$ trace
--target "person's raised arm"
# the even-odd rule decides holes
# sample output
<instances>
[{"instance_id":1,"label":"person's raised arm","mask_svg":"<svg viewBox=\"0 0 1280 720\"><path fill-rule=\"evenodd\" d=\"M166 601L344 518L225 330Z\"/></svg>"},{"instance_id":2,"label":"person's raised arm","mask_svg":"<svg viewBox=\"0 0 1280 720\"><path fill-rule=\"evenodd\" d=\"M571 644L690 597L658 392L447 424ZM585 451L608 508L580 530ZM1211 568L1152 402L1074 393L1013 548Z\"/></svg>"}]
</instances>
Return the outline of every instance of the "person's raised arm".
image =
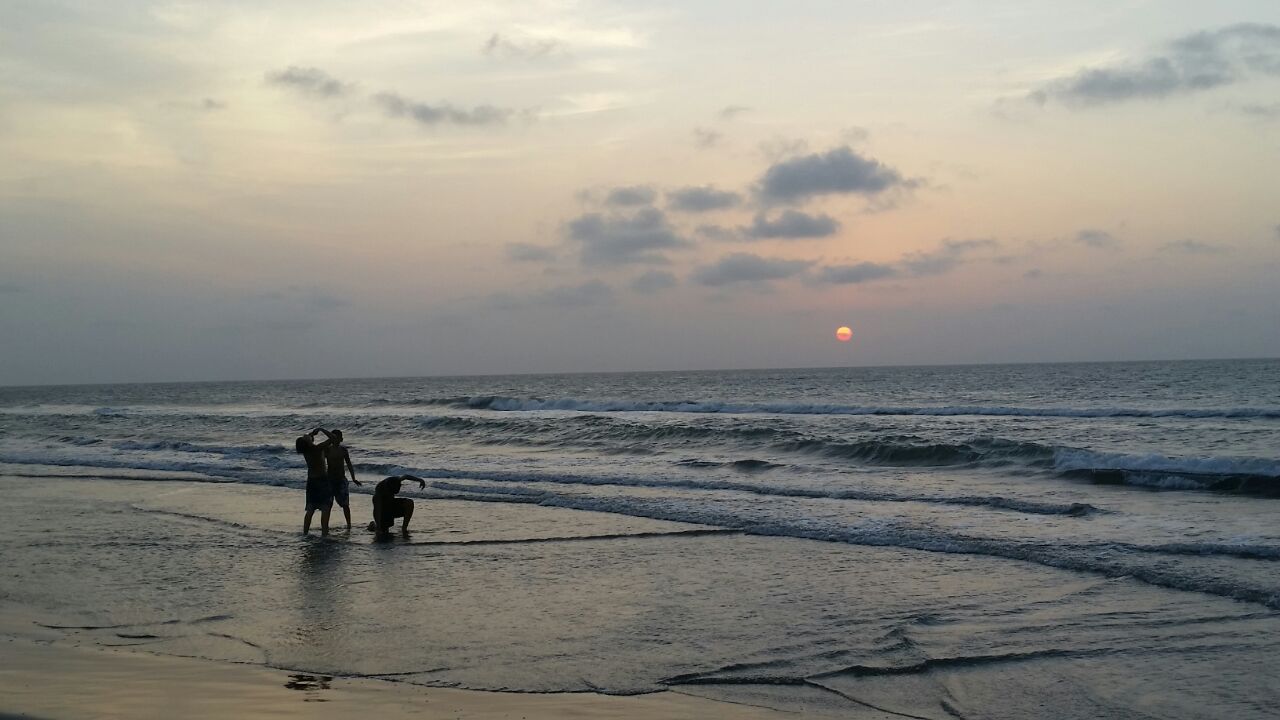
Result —
<instances>
[{"instance_id":1,"label":"person's raised arm","mask_svg":"<svg viewBox=\"0 0 1280 720\"><path fill-rule=\"evenodd\" d=\"M316 444L316 448L324 448L333 443L334 441L330 432L322 428L316 428L310 433L314 440L314 437L317 433L322 434L326 437L326 440Z\"/></svg>"}]
</instances>

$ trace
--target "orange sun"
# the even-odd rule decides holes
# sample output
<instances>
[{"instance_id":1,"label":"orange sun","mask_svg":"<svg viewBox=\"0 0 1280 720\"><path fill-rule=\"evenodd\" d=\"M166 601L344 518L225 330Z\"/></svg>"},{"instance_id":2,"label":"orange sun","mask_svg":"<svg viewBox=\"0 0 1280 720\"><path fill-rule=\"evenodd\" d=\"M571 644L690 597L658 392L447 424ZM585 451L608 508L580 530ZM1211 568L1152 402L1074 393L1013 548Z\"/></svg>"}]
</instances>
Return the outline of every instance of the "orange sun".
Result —
<instances>
[{"instance_id":1,"label":"orange sun","mask_svg":"<svg viewBox=\"0 0 1280 720\"><path fill-rule=\"evenodd\" d=\"M853 334L852 329L846 326L842 326L837 329L835 335L840 342L849 342L851 339Z\"/></svg>"}]
</instances>

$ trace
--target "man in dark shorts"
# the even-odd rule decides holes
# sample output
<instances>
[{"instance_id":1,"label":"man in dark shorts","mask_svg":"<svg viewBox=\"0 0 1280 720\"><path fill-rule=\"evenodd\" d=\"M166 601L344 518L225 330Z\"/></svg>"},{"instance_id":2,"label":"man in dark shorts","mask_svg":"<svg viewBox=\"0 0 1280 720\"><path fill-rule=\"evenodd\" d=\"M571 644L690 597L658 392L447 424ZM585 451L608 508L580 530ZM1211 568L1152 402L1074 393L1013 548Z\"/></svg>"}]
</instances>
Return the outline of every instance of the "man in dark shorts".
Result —
<instances>
[{"instance_id":1,"label":"man in dark shorts","mask_svg":"<svg viewBox=\"0 0 1280 720\"><path fill-rule=\"evenodd\" d=\"M396 518L403 518L401 531L407 533L407 528L413 513L413 500L397 497L403 481L417 481L421 489L425 489L425 480L409 475L386 477L377 484L372 498L374 520L369 524L368 529L374 531L378 537L387 537Z\"/></svg>"},{"instance_id":2,"label":"man in dark shorts","mask_svg":"<svg viewBox=\"0 0 1280 720\"><path fill-rule=\"evenodd\" d=\"M350 481L359 486L363 484L356 480L348 449L342 445L343 435L341 431L336 429L329 431L319 429L320 433L325 434L328 439L323 450L327 475L334 501L342 508L346 522L346 529L351 530L351 518L349 504L349 492L346 471L350 471Z\"/></svg>"},{"instance_id":3,"label":"man in dark shorts","mask_svg":"<svg viewBox=\"0 0 1280 720\"><path fill-rule=\"evenodd\" d=\"M295 450L304 457L307 467L306 502L306 513L304 519L303 532L308 534L314 512L318 509L321 513L321 533L328 533L329 518L333 501L333 493L327 476L324 455L324 451L330 440L315 444L315 436L323 430L317 429L296 439Z\"/></svg>"}]
</instances>

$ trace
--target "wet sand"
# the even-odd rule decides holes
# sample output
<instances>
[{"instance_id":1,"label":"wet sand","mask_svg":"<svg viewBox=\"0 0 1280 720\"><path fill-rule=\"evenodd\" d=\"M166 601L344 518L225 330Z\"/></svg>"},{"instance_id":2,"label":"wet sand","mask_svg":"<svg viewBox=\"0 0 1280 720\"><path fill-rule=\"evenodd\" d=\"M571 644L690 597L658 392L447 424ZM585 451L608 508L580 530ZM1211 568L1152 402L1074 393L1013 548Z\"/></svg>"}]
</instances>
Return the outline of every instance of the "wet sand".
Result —
<instances>
[{"instance_id":1,"label":"wet sand","mask_svg":"<svg viewBox=\"0 0 1280 720\"><path fill-rule=\"evenodd\" d=\"M421 687L374 679L330 677L245 665L107 649L63 647L15 639L0 642L0 718L183 718L187 720L239 717L333 719L354 717L482 719L515 718L530 720L561 718L768 718L795 717L790 713L720 702L669 692L623 697L583 693L517 694Z\"/></svg>"}]
</instances>

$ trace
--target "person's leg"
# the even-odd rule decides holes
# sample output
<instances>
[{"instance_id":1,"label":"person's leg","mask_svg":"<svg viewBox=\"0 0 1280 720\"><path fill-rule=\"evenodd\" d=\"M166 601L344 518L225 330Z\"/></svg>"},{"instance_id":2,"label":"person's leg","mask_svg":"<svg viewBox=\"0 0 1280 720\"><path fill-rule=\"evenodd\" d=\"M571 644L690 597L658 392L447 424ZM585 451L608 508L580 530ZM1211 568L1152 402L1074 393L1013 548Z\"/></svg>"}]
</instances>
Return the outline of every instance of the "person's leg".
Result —
<instances>
[{"instance_id":1,"label":"person's leg","mask_svg":"<svg viewBox=\"0 0 1280 720\"><path fill-rule=\"evenodd\" d=\"M308 533L312 520L315 509L314 507L308 507L306 511L304 519L303 532L304 534Z\"/></svg>"},{"instance_id":2,"label":"person's leg","mask_svg":"<svg viewBox=\"0 0 1280 720\"><path fill-rule=\"evenodd\" d=\"M351 516L350 511L349 504L343 504L342 508L346 524L346 529L349 530L351 529Z\"/></svg>"},{"instance_id":3,"label":"person's leg","mask_svg":"<svg viewBox=\"0 0 1280 720\"><path fill-rule=\"evenodd\" d=\"M329 520L330 518L331 506L326 506L321 508L321 528L322 534L327 534L329 531Z\"/></svg>"},{"instance_id":4,"label":"person's leg","mask_svg":"<svg viewBox=\"0 0 1280 720\"><path fill-rule=\"evenodd\" d=\"M399 498L397 501L397 513L403 517L402 526L402 531L407 532L408 526L413 515L414 505L412 500L405 498Z\"/></svg>"}]
</instances>

